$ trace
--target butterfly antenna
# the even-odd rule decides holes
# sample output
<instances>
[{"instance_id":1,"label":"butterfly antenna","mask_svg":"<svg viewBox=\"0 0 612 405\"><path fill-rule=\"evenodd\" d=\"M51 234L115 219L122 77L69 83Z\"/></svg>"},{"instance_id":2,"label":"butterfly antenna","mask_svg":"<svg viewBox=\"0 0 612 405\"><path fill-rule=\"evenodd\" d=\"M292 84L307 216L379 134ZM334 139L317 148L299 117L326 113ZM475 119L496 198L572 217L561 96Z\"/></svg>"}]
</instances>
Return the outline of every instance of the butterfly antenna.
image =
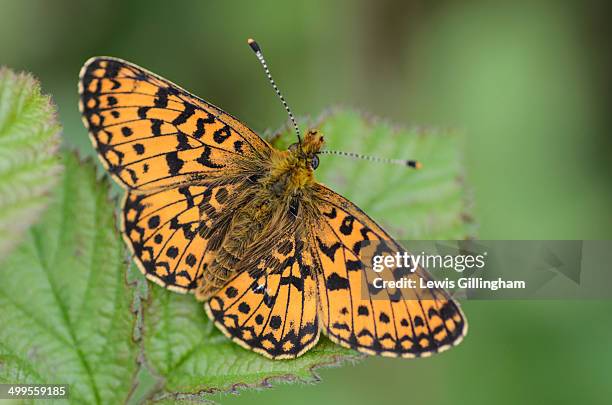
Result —
<instances>
[{"instance_id":1,"label":"butterfly antenna","mask_svg":"<svg viewBox=\"0 0 612 405\"><path fill-rule=\"evenodd\" d=\"M422 168L422 164L418 161L414 160L397 159L383 158L372 156L363 155L351 152L338 151L332 150L322 150L317 153L321 154L325 154L341 156L357 159L366 160L375 162L380 163L392 164L411 167L411 168L418 169Z\"/></svg>"},{"instance_id":2,"label":"butterfly antenna","mask_svg":"<svg viewBox=\"0 0 612 405\"><path fill-rule=\"evenodd\" d=\"M269 81L273 88L283 105L288 114L291 121L295 129L298 140L298 143L301 150L301 136L299 128L294 116L286 101L277 86L271 75L268 67L260 47L256 41L249 38L247 42L251 48L255 53L258 59L263 67Z\"/></svg>"}]
</instances>

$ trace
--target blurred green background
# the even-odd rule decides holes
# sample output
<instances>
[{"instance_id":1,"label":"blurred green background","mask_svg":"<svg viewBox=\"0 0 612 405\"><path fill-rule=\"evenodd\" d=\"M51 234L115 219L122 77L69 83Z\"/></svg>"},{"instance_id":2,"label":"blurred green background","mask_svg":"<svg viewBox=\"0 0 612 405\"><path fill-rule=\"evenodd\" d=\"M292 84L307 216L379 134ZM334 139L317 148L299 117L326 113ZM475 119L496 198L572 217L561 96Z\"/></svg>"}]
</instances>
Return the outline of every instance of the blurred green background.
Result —
<instances>
[{"instance_id":1,"label":"blurred green background","mask_svg":"<svg viewBox=\"0 0 612 405\"><path fill-rule=\"evenodd\" d=\"M474 197L474 211L481 239L610 239L612 235L612 139L610 135L610 55L605 46L611 35L605 2L532 1L525 2L360 0L279 2L147 1L0 0L0 64L31 72L41 80L44 91L54 96L64 128L65 145L94 154L78 114L76 85L79 68L90 55L109 55L127 59L174 81L244 120L258 132L281 126L287 117L269 87L257 62L245 43L252 36L262 45L275 78L297 115L316 115L329 106L346 105L389 119L397 124L455 128L466 134L467 175ZM470 334L461 346L435 358L412 361L370 358L358 365L320 371L323 382L316 385L283 385L273 389L214 397L224 403L332 403L353 405L378 402L443 404L448 403L605 403L612 396L612 302L514 302L467 302L464 307L470 322Z\"/></svg>"}]
</instances>

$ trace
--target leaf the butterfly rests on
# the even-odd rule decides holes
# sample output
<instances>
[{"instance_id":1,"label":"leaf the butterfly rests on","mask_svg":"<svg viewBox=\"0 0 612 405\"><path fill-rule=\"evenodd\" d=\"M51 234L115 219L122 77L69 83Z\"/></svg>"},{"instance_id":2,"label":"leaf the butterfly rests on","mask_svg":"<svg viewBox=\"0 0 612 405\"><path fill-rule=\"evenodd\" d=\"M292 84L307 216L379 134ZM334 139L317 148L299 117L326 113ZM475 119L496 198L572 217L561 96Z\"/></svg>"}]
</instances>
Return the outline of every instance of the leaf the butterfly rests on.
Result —
<instances>
[{"instance_id":1,"label":"leaf the butterfly rests on","mask_svg":"<svg viewBox=\"0 0 612 405\"><path fill-rule=\"evenodd\" d=\"M117 59L102 57L89 60L81 71L80 101L83 118L101 160L114 179L125 188L122 231L140 269L148 278L173 291L195 293L196 298L205 301L206 312L222 332L242 346L274 359L296 358L317 344L321 331L338 344L369 354L409 357L428 355L443 350L460 341L466 330L465 319L458 306L443 290L431 289L428 297L409 297L396 292L383 291L387 299L358 297L355 293L364 279L354 246L367 239L386 242L392 251L401 249L384 230L352 203L316 182L313 174L323 138L317 131L309 131L298 148L283 151L277 150L232 116L164 79L132 64ZM428 277L420 268L415 276Z\"/></svg>"}]
</instances>

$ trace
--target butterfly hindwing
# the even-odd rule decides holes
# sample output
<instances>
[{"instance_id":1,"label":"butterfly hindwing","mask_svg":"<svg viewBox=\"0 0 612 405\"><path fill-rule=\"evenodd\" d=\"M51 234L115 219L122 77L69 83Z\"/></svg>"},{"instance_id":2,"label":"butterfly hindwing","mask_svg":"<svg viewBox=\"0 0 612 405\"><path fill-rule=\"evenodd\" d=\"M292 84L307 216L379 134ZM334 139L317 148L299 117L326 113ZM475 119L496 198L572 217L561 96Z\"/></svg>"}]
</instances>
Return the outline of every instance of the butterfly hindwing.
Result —
<instances>
[{"instance_id":1,"label":"butterfly hindwing","mask_svg":"<svg viewBox=\"0 0 612 405\"><path fill-rule=\"evenodd\" d=\"M80 107L85 125L89 128L91 138L100 158L109 172L120 184L129 189L149 190L178 185L192 180L218 176L222 173L240 172L244 159L259 159L269 151L269 145L247 127L225 112L191 94L172 83L130 63L115 58L97 57L89 60L81 70L79 86L80 96Z\"/></svg>"},{"instance_id":2,"label":"butterfly hindwing","mask_svg":"<svg viewBox=\"0 0 612 405\"><path fill-rule=\"evenodd\" d=\"M373 288L373 273L366 271L360 249L368 244L376 245L380 252L392 254L403 250L386 232L351 202L319 184L317 190L319 207L321 214L312 231L311 242L315 249L318 262L317 282L319 301L319 313L324 333L334 342L366 353L397 357L410 357L425 356L441 351L460 342L468 327L459 306L441 289L418 290L379 288ZM415 273L400 274L405 277L430 279L425 271L420 269Z\"/></svg>"},{"instance_id":3,"label":"butterfly hindwing","mask_svg":"<svg viewBox=\"0 0 612 405\"><path fill-rule=\"evenodd\" d=\"M208 314L222 332L241 345L270 358L281 359L298 357L315 345L319 337L315 280L313 274L313 257L299 238L287 237L270 244L275 247L269 251L266 259L262 259L258 268L252 271L238 271L234 278L204 305Z\"/></svg>"}]
</instances>

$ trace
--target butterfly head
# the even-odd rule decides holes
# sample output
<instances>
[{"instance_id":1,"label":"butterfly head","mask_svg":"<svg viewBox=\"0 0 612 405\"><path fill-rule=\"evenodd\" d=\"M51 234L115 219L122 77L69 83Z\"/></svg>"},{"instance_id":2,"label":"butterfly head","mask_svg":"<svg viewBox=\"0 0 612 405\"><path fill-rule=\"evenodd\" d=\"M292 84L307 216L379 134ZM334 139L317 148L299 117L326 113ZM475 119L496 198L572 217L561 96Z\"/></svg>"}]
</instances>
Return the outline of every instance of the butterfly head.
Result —
<instances>
[{"instance_id":1,"label":"butterfly head","mask_svg":"<svg viewBox=\"0 0 612 405\"><path fill-rule=\"evenodd\" d=\"M306 134L301 143L295 143L290 146L289 150L298 160L302 160L307 168L313 170L317 168L319 163L318 154L324 143L324 136L317 130L309 130Z\"/></svg>"}]
</instances>

